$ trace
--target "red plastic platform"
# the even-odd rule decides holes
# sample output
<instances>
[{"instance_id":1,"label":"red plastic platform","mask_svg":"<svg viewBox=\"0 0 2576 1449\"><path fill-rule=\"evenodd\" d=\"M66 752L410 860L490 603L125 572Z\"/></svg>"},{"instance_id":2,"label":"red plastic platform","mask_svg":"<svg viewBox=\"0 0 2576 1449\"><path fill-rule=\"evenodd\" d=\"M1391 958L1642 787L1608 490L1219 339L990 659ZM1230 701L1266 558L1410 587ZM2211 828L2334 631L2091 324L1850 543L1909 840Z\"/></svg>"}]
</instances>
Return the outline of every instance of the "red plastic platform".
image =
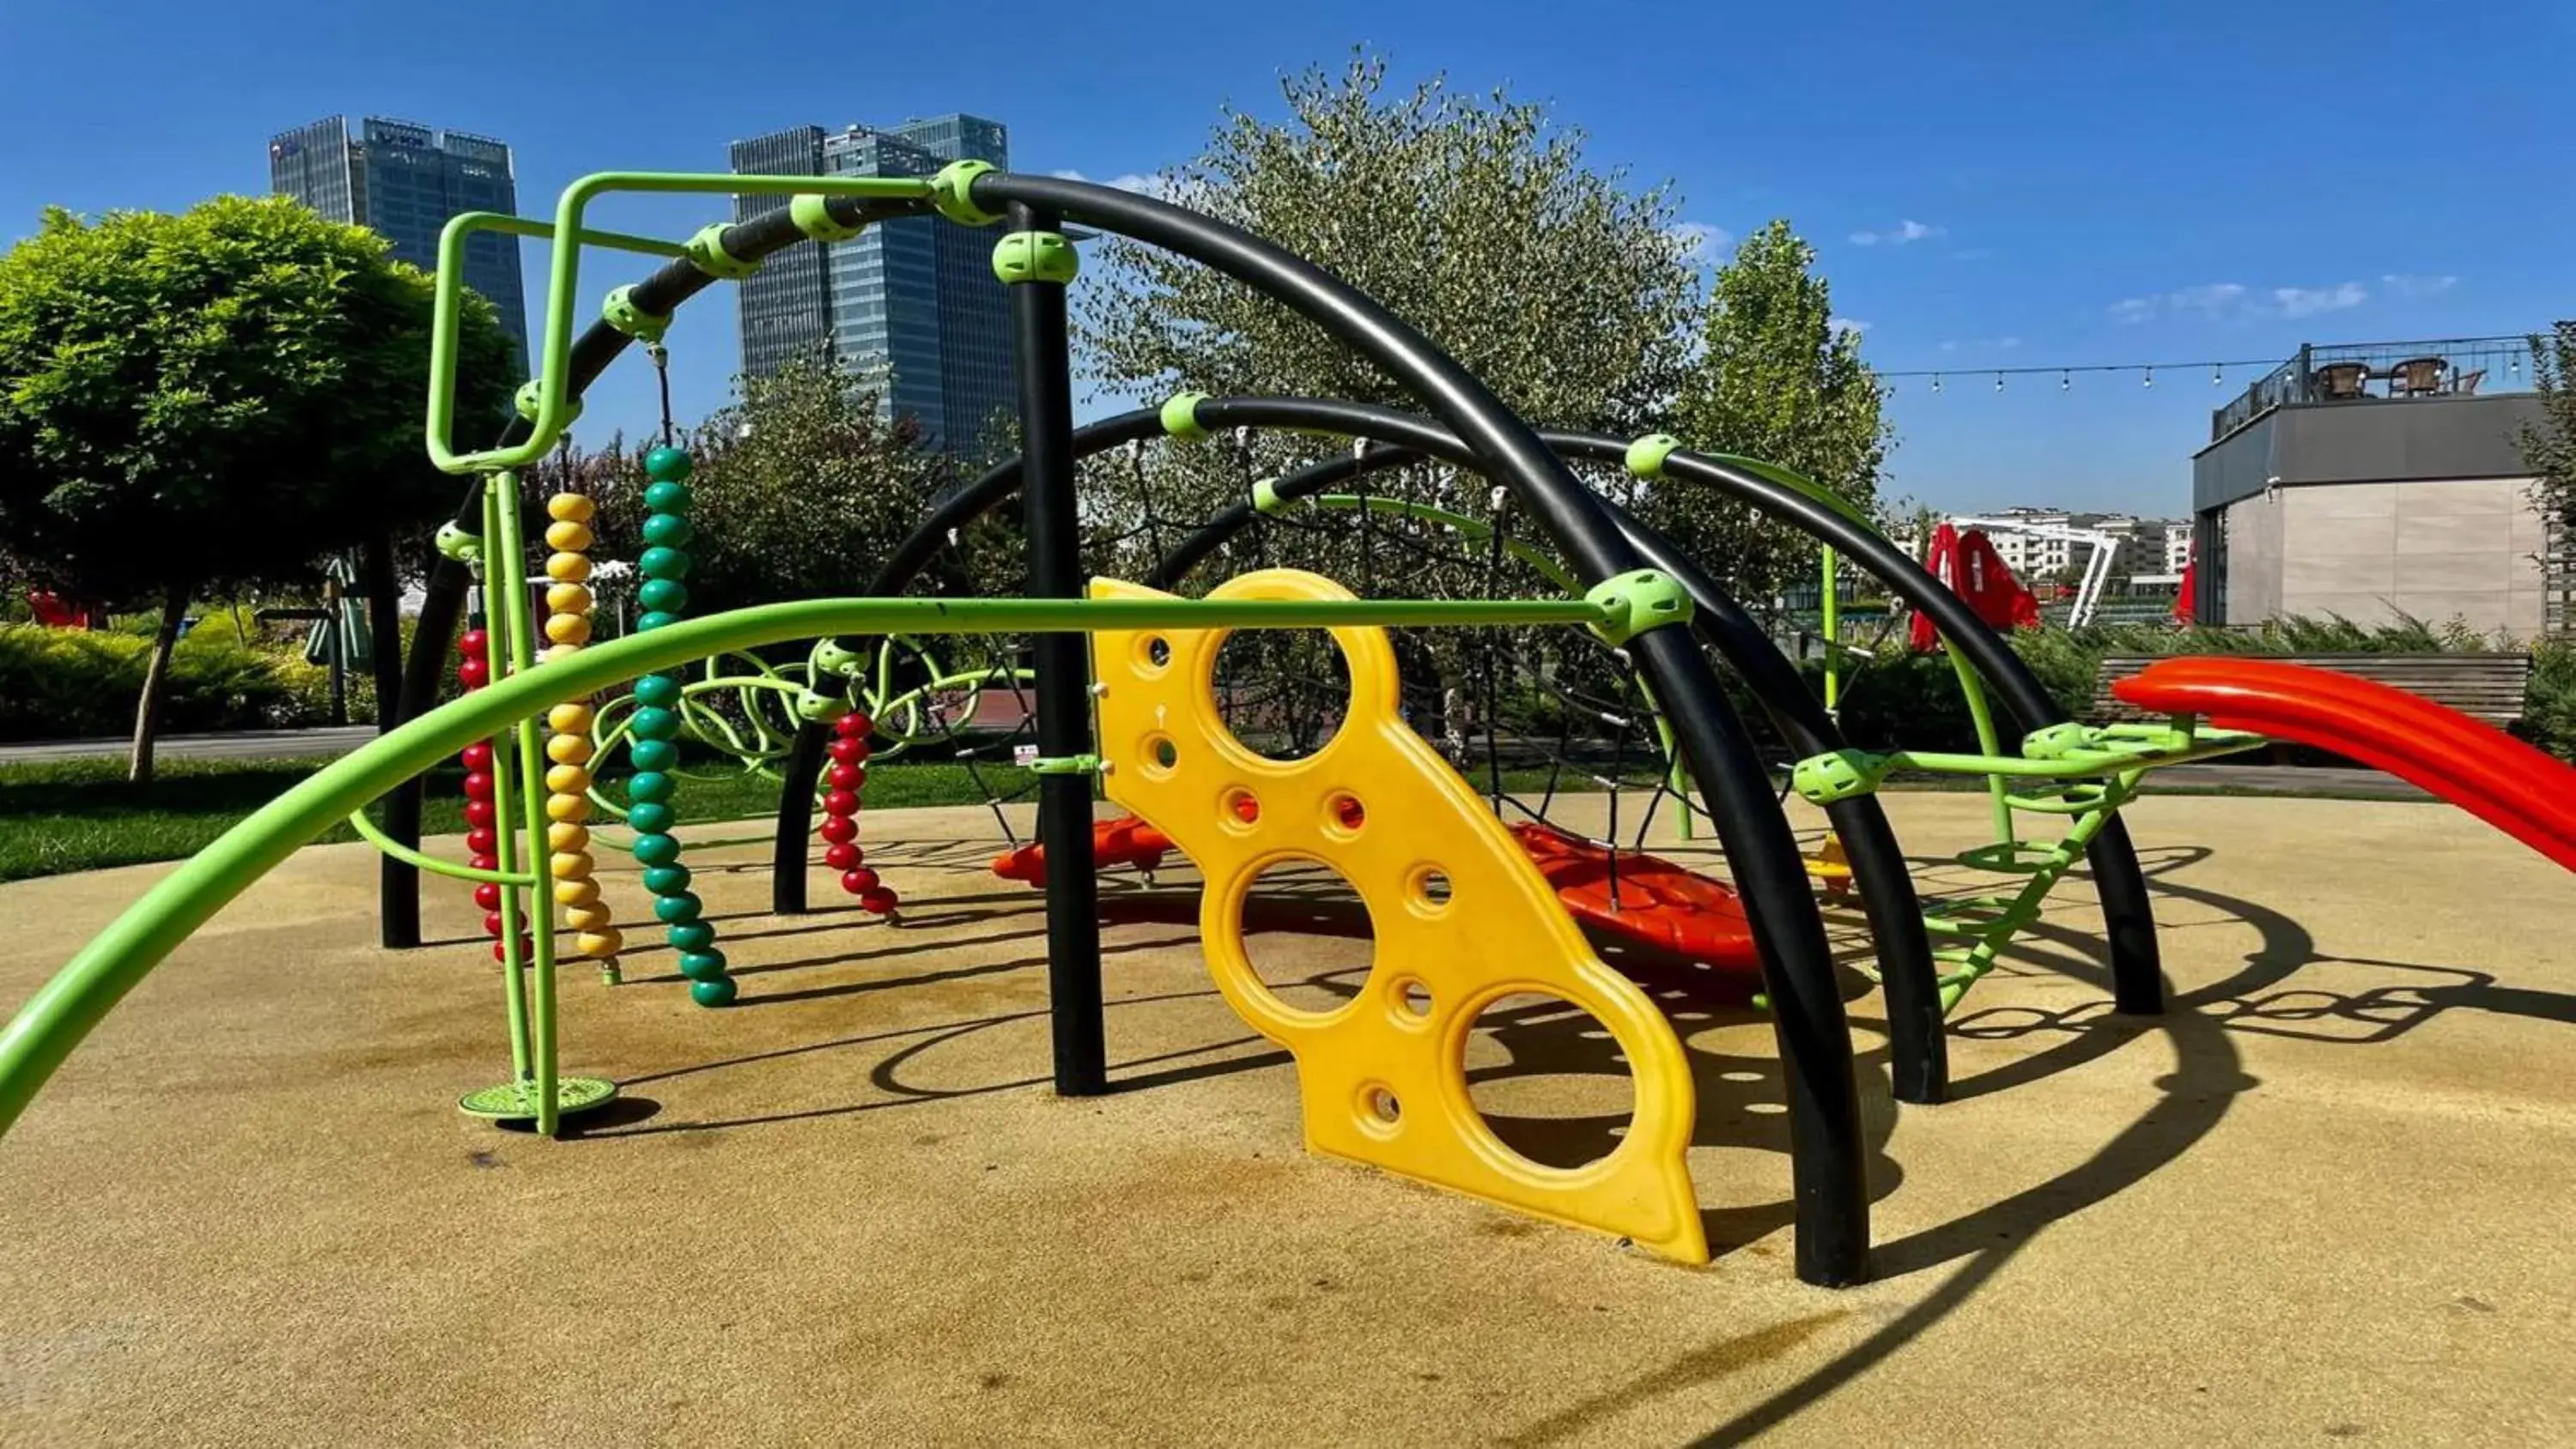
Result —
<instances>
[{"instance_id":1,"label":"red plastic platform","mask_svg":"<svg viewBox=\"0 0 2576 1449\"><path fill-rule=\"evenodd\" d=\"M1729 971L1758 974L1759 964L1752 931L1735 894L1728 886L1657 856L1637 851L1617 851L1617 898L1614 905L1611 887L1612 850L1542 824L1527 821L1510 828L1571 914L1580 922L1610 934Z\"/></svg>"},{"instance_id":2,"label":"red plastic platform","mask_svg":"<svg viewBox=\"0 0 2576 1449\"><path fill-rule=\"evenodd\" d=\"M1093 823L1094 866L1132 865L1151 872L1173 847L1170 838L1135 816L1125 816ZM1043 847L1033 841L994 858L992 869L997 876L1042 887L1047 883Z\"/></svg>"}]
</instances>

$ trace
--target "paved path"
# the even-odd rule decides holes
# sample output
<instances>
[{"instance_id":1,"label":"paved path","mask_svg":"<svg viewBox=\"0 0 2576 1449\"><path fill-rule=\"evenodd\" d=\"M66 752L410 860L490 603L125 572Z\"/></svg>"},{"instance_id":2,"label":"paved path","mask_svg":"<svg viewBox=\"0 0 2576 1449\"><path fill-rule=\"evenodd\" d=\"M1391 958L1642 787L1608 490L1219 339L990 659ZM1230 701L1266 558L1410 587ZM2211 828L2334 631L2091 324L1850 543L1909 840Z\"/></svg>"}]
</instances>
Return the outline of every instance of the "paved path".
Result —
<instances>
[{"instance_id":1,"label":"paved path","mask_svg":"<svg viewBox=\"0 0 2576 1449\"><path fill-rule=\"evenodd\" d=\"M2186 764L2153 771L2148 778L2150 790L2159 785L2197 790L2227 787L2290 796L2326 796L2400 800L2423 800L2432 798L2427 792L2405 781L2372 769L2354 767L2205 764Z\"/></svg>"},{"instance_id":2,"label":"paved path","mask_svg":"<svg viewBox=\"0 0 2576 1449\"><path fill-rule=\"evenodd\" d=\"M360 725L336 728L243 731L220 734L164 736L156 743L156 759L203 758L250 760L335 757L349 753L376 736L374 725ZM124 737L0 744L0 764L23 764L98 757L123 757L131 742Z\"/></svg>"}]
</instances>

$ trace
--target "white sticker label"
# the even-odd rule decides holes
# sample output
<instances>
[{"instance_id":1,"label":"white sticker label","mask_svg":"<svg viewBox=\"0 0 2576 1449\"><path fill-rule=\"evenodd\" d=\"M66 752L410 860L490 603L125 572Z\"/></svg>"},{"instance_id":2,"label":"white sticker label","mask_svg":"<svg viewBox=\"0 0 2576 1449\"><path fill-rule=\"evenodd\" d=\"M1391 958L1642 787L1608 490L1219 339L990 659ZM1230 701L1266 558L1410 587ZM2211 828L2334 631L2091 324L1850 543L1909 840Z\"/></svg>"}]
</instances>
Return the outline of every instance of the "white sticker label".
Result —
<instances>
[{"instance_id":1,"label":"white sticker label","mask_svg":"<svg viewBox=\"0 0 2576 1449\"><path fill-rule=\"evenodd\" d=\"M1016 767L1025 768L1033 766L1040 757L1040 749L1035 743L1016 745L1013 751L1013 761Z\"/></svg>"}]
</instances>

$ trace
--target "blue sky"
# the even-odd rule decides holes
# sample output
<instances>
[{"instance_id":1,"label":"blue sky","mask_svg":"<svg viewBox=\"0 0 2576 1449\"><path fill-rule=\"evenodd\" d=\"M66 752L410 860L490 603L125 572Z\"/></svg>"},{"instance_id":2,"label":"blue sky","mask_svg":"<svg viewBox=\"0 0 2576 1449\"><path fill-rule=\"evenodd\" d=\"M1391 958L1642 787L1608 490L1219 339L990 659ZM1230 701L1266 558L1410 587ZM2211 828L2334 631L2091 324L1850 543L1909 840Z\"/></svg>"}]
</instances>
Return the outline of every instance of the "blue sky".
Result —
<instances>
[{"instance_id":1,"label":"blue sky","mask_svg":"<svg viewBox=\"0 0 2576 1449\"><path fill-rule=\"evenodd\" d=\"M2555 0L2496 0L2451 6L2373 4L1705 4L1125 5L958 11L952 38L929 11L814 6L791 24L674 0L332 7L253 0L5 0L0 18L0 239L30 230L39 206L178 208L219 190L264 191L267 135L332 112L388 114L498 136L515 146L523 211L542 214L566 180L596 169L721 169L727 140L788 124L881 121L962 109L1006 121L1019 169L1143 174L1195 152L1223 102L1275 114L1278 74L1372 45L1406 78L1441 70L1459 87L1506 86L1589 132L1594 162L1678 184L1688 220L1732 236L1784 215L1817 245L1841 314L1867 326L1864 351L1882 369L1959 368L1938 396L1917 380L1898 385L1890 491L1961 509L2034 501L2180 512L2208 411L2255 373L2106 380L1970 379L1976 367L2287 356L2298 344L2524 332L2573 313L2564 110L2544 106L2576 69L2576 8ZM729 306L702 306L673 331L678 402L692 416L721 400L736 359ZM715 214L705 201L630 201L601 222L681 235ZM593 418L642 424L650 380L630 365L596 395ZM1011 24L979 42L967 18L1008 14ZM532 304L543 295L541 248L529 247ZM624 273L604 261L583 290L602 291Z\"/></svg>"}]
</instances>

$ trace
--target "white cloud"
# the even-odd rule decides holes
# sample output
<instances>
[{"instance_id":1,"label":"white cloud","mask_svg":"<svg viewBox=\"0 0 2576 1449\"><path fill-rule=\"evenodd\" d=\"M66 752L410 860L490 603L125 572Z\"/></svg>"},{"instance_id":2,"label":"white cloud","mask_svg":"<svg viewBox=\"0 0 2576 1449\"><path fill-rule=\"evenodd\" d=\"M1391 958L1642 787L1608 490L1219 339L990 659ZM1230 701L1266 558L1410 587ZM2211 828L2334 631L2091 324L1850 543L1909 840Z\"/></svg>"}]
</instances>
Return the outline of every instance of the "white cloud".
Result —
<instances>
[{"instance_id":1,"label":"white cloud","mask_svg":"<svg viewBox=\"0 0 2576 1449\"><path fill-rule=\"evenodd\" d=\"M2438 295L2452 289L2460 281L2456 275L2386 274L2381 277L2382 284L2394 295L2410 298Z\"/></svg>"},{"instance_id":2,"label":"white cloud","mask_svg":"<svg viewBox=\"0 0 2576 1449\"><path fill-rule=\"evenodd\" d=\"M1836 331L1857 335L1864 334L1870 330L1873 324L1863 320L1839 317L1835 317L1829 320L1829 326Z\"/></svg>"},{"instance_id":3,"label":"white cloud","mask_svg":"<svg viewBox=\"0 0 2576 1449\"><path fill-rule=\"evenodd\" d=\"M2360 306L2370 298L2370 291L2357 280L2321 287L2274 287L2260 290L2235 282L2197 284L2165 293L2131 297L2115 302L2107 309L2114 322L2137 325L2161 317L2195 316L2206 321L2265 317L2300 319Z\"/></svg>"},{"instance_id":4,"label":"white cloud","mask_svg":"<svg viewBox=\"0 0 2576 1449\"><path fill-rule=\"evenodd\" d=\"M2231 309L2246 296L2249 290L2245 285L2231 282L2198 285L2177 290L2169 295L2168 300L2173 309L2214 314Z\"/></svg>"},{"instance_id":5,"label":"white cloud","mask_svg":"<svg viewBox=\"0 0 2576 1449\"><path fill-rule=\"evenodd\" d=\"M2331 288L2319 289L2297 288L2274 288L2271 296L2282 315L2288 318L2300 318L2357 306L2367 299L2368 293L2359 282L2348 281Z\"/></svg>"},{"instance_id":6,"label":"white cloud","mask_svg":"<svg viewBox=\"0 0 2576 1449\"><path fill-rule=\"evenodd\" d=\"M1893 246L1900 246L1942 235L1946 229L1939 226L1927 224L1911 219L1903 219L1896 226L1883 230L1863 230L1852 233L1849 239L1854 245L1871 246L1883 243Z\"/></svg>"},{"instance_id":7,"label":"white cloud","mask_svg":"<svg viewBox=\"0 0 2576 1449\"><path fill-rule=\"evenodd\" d=\"M1130 172L1113 176L1098 184L1169 200L1175 189L1175 179L1168 172L1140 173ZM1053 177L1074 181L1091 181L1095 180L1076 168L1059 168L1048 173Z\"/></svg>"},{"instance_id":8,"label":"white cloud","mask_svg":"<svg viewBox=\"0 0 2576 1449\"><path fill-rule=\"evenodd\" d=\"M1733 240L1732 234L1721 227L1705 223L1685 221L1670 228L1666 234L1680 244L1682 259L1688 262L1699 263L1712 259L1717 250Z\"/></svg>"}]
</instances>

